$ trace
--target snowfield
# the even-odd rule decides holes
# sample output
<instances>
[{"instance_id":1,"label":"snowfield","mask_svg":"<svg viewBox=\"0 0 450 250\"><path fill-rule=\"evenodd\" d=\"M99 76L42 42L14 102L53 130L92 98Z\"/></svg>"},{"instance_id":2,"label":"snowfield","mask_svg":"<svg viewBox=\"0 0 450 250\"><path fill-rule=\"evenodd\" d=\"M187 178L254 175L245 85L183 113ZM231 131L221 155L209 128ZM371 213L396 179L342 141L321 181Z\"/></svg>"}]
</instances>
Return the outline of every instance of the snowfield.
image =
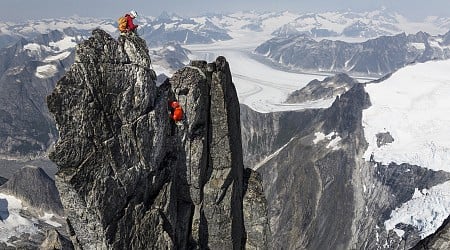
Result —
<instances>
[{"instance_id":1,"label":"snowfield","mask_svg":"<svg viewBox=\"0 0 450 250\"><path fill-rule=\"evenodd\" d=\"M35 76L39 78L43 78L43 79L52 77L58 72L56 66L52 64L47 64L49 65L38 66L36 69L36 71Z\"/></svg>"},{"instance_id":2,"label":"snowfield","mask_svg":"<svg viewBox=\"0 0 450 250\"><path fill-rule=\"evenodd\" d=\"M450 60L445 61L433 61L421 64L411 65L399 70L388 79L380 83L366 85L366 90L369 94L372 106L363 111L363 124L366 140L369 144L364 156L367 161L373 153L373 159L386 165L392 162L399 164L406 163L434 170L441 170L450 172L450 119L449 113L450 107L450 78ZM413 199L391 212L391 218L384 223L387 230L394 230L400 237L403 231L394 228L396 224L401 223L413 225L419 230L422 238L432 234L450 214L450 181L420 192L416 191ZM377 133L391 133L394 142L377 147Z\"/></svg>"},{"instance_id":3,"label":"snowfield","mask_svg":"<svg viewBox=\"0 0 450 250\"><path fill-rule=\"evenodd\" d=\"M22 201L18 199L13 196L0 193L0 242L4 242L6 243L9 238L13 236L18 236L24 233L35 234L38 230L38 229L34 222L25 218L20 215L20 211L23 209L22 205Z\"/></svg>"},{"instance_id":4,"label":"snowfield","mask_svg":"<svg viewBox=\"0 0 450 250\"><path fill-rule=\"evenodd\" d=\"M429 189L425 189L420 191L417 188L412 199L393 211L392 211L390 220L385 221L386 230L394 230L400 238L404 232L399 229L395 229L395 225L400 223L409 224L417 228L420 232L421 239L433 233L439 228L450 213L450 182L446 182L435 186Z\"/></svg>"},{"instance_id":5,"label":"snowfield","mask_svg":"<svg viewBox=\"0 0 450 250\"><path fill-rule=\"evenodd\" d=\"M366 86L366 90L369 94L372 106L363 111L363 123L366 141L370 144L365 154L367 160L373 152L375 161L380 162L386 165L392 162L399 164L407 163L430 169L450 172L450 133L444 133L450 129L450 101L446 98L450 97L450 75L448 71L450 67L450 60L445 61L435 61L409 66L402 69L395 73L387 80L377 84L370 84ZM388 132L395 138L393 142L378 148L376 134Z\"/></svg>"}]
</instances>

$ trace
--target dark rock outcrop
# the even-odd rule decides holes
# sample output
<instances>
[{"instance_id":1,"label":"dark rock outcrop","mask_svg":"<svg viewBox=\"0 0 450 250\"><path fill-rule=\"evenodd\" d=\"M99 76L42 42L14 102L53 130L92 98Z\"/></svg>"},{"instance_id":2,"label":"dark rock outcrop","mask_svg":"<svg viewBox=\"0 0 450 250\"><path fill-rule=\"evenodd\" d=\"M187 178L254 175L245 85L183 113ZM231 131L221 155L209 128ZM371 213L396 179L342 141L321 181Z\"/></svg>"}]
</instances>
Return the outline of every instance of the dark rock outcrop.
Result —
<instances>
[{"instance_id":1,"label":"dark rock outcrop","mask_svg":"<svg viewBox=\"0 0 450 250\"><path fill-rule=\"evenodd\" d=\"M291 93L288 97L286 101L288 103L298 103L323 99L334 99L338 95L340 95L346 92L359 82L351 77L344 73L340 73L330 77L325 78L322 82L316 79L310 82L304 87Z\"/></svg>"},{"instance_id":2,"label":"dark rock outcrop","mask_svg":"<svg viewBox=\"0 0 450 250\"><path fill-rule=\"evenodd\" d=\"M376 135L377 139L377 146L380 147L387 144L391 143L395 140L394 139L390 133L391 132L387 132L383 133L379 133Z\"/></svg>"},{"instance_id":3,"label":"dark rock outcrop","mask_svg":"<svg viewBox=\"0 0 450 250\"><path fill-rule=\"evenodd\" d=\"M0 186L7 182L8 179L5 178L0 176Z\"/></svg>"},{"instance_id":4,"label":"dark rock outcrop","mask_svg":"<svg viewBox=\"0 0 450 250\"><path fill-rule=\"evenodd\" d=\"M187 248L244 249L247 237L244 225L243 201L244 197L244 171L240 130L239 105L226 58L220 57L213 63L198 61L180 70L158 88L151 78L150 59L145 41L137 36L119 37L119 43L102 30L94 30L91 37L77 47L75 63L63 78L58 82L54 91L47 99L50 112L54 115L58 126L60 137L50 157L60 168L56 178L75 247L105 249L183 249ZM170 121L168 114L168 100L177 99L185 111L184 123L179 126ZM254 190L257 182L252 182L246 190ZM254 199L254 206L263 199Z\"/></svg>"}]
</instances>

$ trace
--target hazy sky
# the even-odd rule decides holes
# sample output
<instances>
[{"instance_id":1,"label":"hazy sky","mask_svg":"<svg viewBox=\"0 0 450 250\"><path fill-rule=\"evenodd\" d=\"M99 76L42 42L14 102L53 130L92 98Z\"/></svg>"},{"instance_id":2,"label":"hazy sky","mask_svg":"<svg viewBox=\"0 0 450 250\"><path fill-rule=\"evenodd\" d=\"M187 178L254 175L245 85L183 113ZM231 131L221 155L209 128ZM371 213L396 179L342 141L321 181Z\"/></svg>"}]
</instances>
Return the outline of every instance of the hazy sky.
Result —
<instances>
[{"instance_id":1,"label":"hazy sky","mask_svg":"<svg viewBox=\"0 0 450 250\"><path fill-rule=\"evenodd\" d=\"M244 10L252 10L263 11L267 10L276 11L287 10L300 13L307 12L342 10L364 11L369 10L379 9L384 6L389 10L398 12L412 19L420 19L429 15L450 17L450 0L306 0L194 0L162 0L158 1L150 0L49 0L0 0L0 20L10 20L14 21L58 17L64 17L76 15L89 17L91 16L111 18L115 18L128 11L133 8L142 15L151 16L158 16L163 10L176 13L183 16L191 16L196 14L211 13L217 13Z\"/></svg>"}]
</instances>

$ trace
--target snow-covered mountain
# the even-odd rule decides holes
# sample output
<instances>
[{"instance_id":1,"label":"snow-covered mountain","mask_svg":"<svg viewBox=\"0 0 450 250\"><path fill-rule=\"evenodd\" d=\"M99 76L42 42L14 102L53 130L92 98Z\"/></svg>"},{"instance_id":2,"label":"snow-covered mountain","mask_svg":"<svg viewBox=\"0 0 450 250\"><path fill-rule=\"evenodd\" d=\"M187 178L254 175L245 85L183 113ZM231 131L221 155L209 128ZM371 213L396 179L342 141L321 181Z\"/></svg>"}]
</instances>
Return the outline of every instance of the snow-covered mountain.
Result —
<instances>
[{"instance_id":1,"label":"snow-covered mountain","mask_svg":"<svg viewBox=\"0 0 450 250\"><path fill-rule=\"evenodd\" d=\"M445 61L429 62L406 67L400 70L383 82L367 85L366 90L370 97L372 106L363 111L362 119L365 138L368 143L364 158L386 165L394 162L398 164L405 163L436 171L450 172L450 138L447 132L450 122L447 114L450 109L450 103L446 97L450 95L450 76L447 71L450 66L450 60ZM390 218L383 223L387 230L394 230L399 237L403 237L405 233L399 225L410 225L418 231L421 239L436 231L450 214L450 182L446 181L438 185L422 187L416 187L413 196L390 213ZM386 143L382 143L381 136L388 134L393 138Z\"/></svg>"},{"instance_id":2,"label":"snow-covered mountain","mask_svg":"<svg viewBox=\"0 0 450 250\"><path fill-rule=\"evenodd\" d=\"M445 18L431 17L426 19L421 22L413 22L408 20L400 14L390 12L386 10L373 11L360 13L356 12L337 12L311 13L299 15L295 20L284 25L272 33L277 36L286 36L302 34L307 34L312 37L336 37L365 38L363 39L373 38L384 35L393 35L404 32L409 33L415 33L419 31L428 32L435 35L450 30L450 18Z\"/></svg>"},{"instance_id":3,"label":"snow-covered mountain","mask_svg":"<svg viewBox=\"0 0 450 250\"><path fill-rule=\"evenodd\" d=\"M56 230L63 234L68 238L65 227L66 225L61 202L54 181L40 168L32 166L26 166L15 173L7 182L0 186L0 249L7 249L9 247L27 249L38 249L47 238L47 244L51 244L48 238L49 234L49 230ZM61 236L61 241L65 241L66 245L69 246L68 240Z\"/></svg>"},{"instance_id":4,"label":"snow-covered mountain","mask_svg":"<svg viewBox=\"0 0 450 250\"><path fill-rule=\"evenodd\" d=\"M176 42L182 44L204 44L211 43L215 41L227 40L231 39L226 30L219 27L212 23L207 17L191 18L183 18L177 15L163 12L160 16L143 25L139 31L139 34L152 46L163 44L169 42Z\"/></svg>"},{"instance_id":5,"label":"snow-covered mountain","mask_svg":"<svg viewBox=\"0 0 450 250\"><path fill-rule=\"evenodd\" d=\"M113 20L109 20L94 18L84 18L73 16L75 17L52 19L34 20L18 23L8 22L0 23L0 48L12 45L21 38L25 38L26 40L30 40L37 36L50 33L57 30L71 36L86 37L90 35L91 30L97 27L101 27L109 32L117 32L116 24Z\"/></svg>"},{"instance_id":6,"label":"snow-covered mountain","mask_svg":"<svg viewBox=\"0 0 450 250\"><path fill-rule=\"evenodd\" d=\"M256 48L255 52L269 59L277 65L290 69L294 69L309 72L341 72L350 73L358 75L371 75L381 77L409 64L419 62L424 62L429 60L446 59L450 58L450 47L447 40L446 40L450 33L448 32L444 35L432 36L427 33L421 32L408 35L404 33L393 36L382 36L359 43L351 43L340 41L334 41L326 39L318 41L304 35L273 38L262 44Z\"/></svg>"},{"instance_id":7,"label":"snow-covered mountain","mask_svg":"<svg viewBox=\"0 0 450 250\"><path fill-rule=\"evenodd\" d=\"M184 18L174 14L169 14L164 12L158 17L150 17L141 16L134 22L139 25L138 33L152 46L159 46L169 42L175 42L183 44L200 43L210 43L214 41L227 40L232 38L227 33L227 31L215 25L207 17L191 18ZM85 36L89 36L91 31L96 28L104 30L113 35L118 36L117 23L117 19L107 19L76 17L69 18L37 20L20 23L4 23L0 24L0 48L12 44L21 37L28 39L40 34L48 33L54 30L64 31L68 29L76 30L78 34Z\"/></svg>"},{"instance_id":8,"label":"snow-covered mountain","mask_svg":"<svg viewBox=\"0 0 450 250\"><path fill-rule=\"evenodd\" d=\"M306 109L298 111L261 114L244 107L241 116L245 162L252 165L262 176L273 236L272 248L287 248L326 249L330 246L339 246L335 249L409 249L427 236L434 233L449 216L450 147L447 129L450 125L447 115L450 105L446 97L450 95L450 60L421 63L404 67L383 80L365 84L358 84L343 94L338 94L332 105L324 109Z\"/></svg>"},{"instance_id":9,"label":"snow-covered mountain","mask_svg":"<svg viewBox=\"0 0 450 250\"><path fill-rule=\"evenodd\" d=\"M29 41L23 38L12 46L0 49L0 113L1 121L0 126L2 130L0 152L4 156L36 155L46 151L57 135L53 120L49 115L45 101L45 97L55 85L56 82L73 62L73 47L81 39L77 36L71 36L59 31L54 31L48 34L40 35Z\"/></svg>"}]
</instances>

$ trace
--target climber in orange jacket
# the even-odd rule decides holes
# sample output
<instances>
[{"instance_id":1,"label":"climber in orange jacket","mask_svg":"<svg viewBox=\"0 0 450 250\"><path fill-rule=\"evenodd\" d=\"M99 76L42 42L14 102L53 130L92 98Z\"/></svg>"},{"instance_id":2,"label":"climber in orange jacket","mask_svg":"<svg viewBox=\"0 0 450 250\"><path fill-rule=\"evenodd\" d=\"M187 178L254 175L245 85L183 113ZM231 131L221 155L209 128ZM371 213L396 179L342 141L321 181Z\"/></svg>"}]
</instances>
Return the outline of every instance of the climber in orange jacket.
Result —
<instances>
[{"instance_id":1,"label":"climber in orange jacket","mask_svg":"<svg viewBox=\"0 0 450 250\"><path fill-rule=\"evenodd\" d=\"M170 114L170 118L172 119L177 123L183 120L184 113L182 108L178 102L176 101L170 101L169 104L169 106L171 110Z\"/></svg>"}]
</instances>

